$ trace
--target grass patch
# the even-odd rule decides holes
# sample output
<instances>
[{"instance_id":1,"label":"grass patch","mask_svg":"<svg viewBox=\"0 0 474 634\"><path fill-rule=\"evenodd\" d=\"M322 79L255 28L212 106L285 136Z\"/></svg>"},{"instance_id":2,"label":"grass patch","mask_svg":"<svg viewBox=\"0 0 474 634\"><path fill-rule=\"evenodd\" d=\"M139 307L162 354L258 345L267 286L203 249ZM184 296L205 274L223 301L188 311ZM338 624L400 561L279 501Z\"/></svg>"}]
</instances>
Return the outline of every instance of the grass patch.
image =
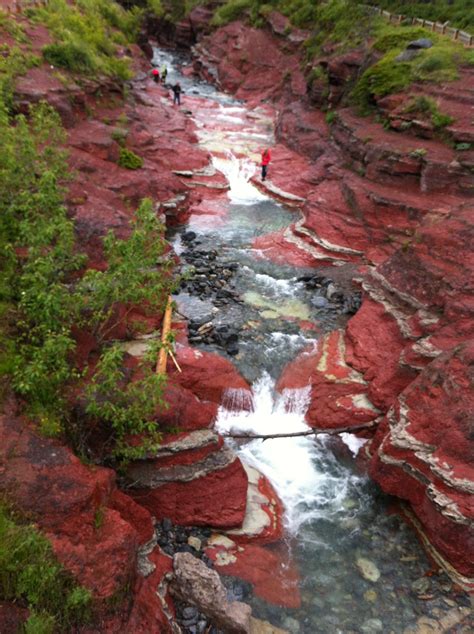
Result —
<instances>
[{"instance_id":1,"label":"grass patch","mask_svg":"<svg viewBox=\"0 0 474 634\"><path fill-rule=\"evenodd\" d=\"M58 631L68 631L74 626L88 622L91 615L91 594L89 590L76 584L55 558L50 543L33 525L23 524L19 519L4 503L0 503L0 598L5 601L16 602L30 609L30 616L25 625L24 632L51 634Z\"/></svg>"},{"instance_id":2,"label":"grass patch","mask_svg":"<svg viewBox=\"0 0 474 634\"><path fill-rule=\"evenodd\" d=\"M13 37L16 41L20 43L24 43L28 41L28 39L21 24L19 23L6 12L0 9L0 30L3 30Z\"/></svg>"},{"instance_id":3,"label":"grass patch","mask_svg":"<svg viewBox=\"0 0 474 634\"><path fill-rule=\"evenodd\" d=\"M32 19L45 24L55 38L55 42L43 48L43 56L50 64L70 71L95 75L108 75L122 81L132 78L128 59L116 57L118 44L122 46L134 40L138 31L142 12L136 9L126 11L113 1L105 0L78 0L73 5L63 0L51 0L43 7L29 11Z\"/></svg>"},{"instance_id":4,"label":"grass patch","mask_svg":"<svg viewBox=\"0 0 474 634\"><path fill-rule=\"evenodd\" d=\"M14 83L16 78L26 73L31 68L40 65L41 60L38 56L28 53L23 52L16 46L11 48L6 45L0 55L0 105L2 102L10 113L13 109L13 97Z\"/></svg>"},{"instance_id":5,"label":"grass patch","mask_svg":"<svg viewBox=\"0 0 474 634\"><path fill-rule=\"evenodd\" d=\"M421 0L371 0L369 4L378 6L395 14L401 14L408 17L416 17L442 23L449 21L452 26L474 32L474 6L471 0L431 0L428 2ZM365 0L359 0L363 5Z\"/></svg>"},{"instance_id":6,"label":"grass patch","mask_svg":"<svg viewBox=\"0 0 474 634\"><path fill-rule=\"evenodd\" d=\"M120 166L127 169L134 170L140 169L143 165L143 159L131 150L121 146L119 155L118 164Z\"/></svg>"},{"instance_id":7,"label":"grass patch","mask_svg":"<svg viewBox=\"0 0 474 634\"><path fill-rule=\"evenodd\" d=\"M436 130L440 130L453 123L454 119L450 116L441 112L438 107L434 99L422 95L420 96L414 97L404 110L403 112L419 114L430 120Z\"/></svg>"},{"instance_id":8,"label":"grass patch","mask_svg":"<svg viewBox=\"0 0 474 634\"><path fill-rule=\"evenodd\" d=\"M220 27L243 17L247 14L254 4L254 0L230 0L230 1L218 8L212 19L211 23L213 26Z\"/></svg>"},{"instance_id":9,"label":"grass patch","mask_svg":"<svg viewBox=\"0 0 474 634\"><path fill-rule=\"evenodd\" d=\"M414 82L422 82L439 83L456 80L459 76L459 67L469 62L470 53L460 45L446 38L423 29L403 26L396 27L384 25L379 22L376 30L377 36L374 43L374 49L384 53L381 59L367 69L358 81L352 94L353 101L360 107L362 113L367 112L374 106L377 98L405 89ZM433 46L428 49L421 49L413 59L404 61L396 61L396 59L414 37L425 37L433 40ZM440 128L447 124L441 120L437 120L437 124Z\"/></svg>"}]
</instances>

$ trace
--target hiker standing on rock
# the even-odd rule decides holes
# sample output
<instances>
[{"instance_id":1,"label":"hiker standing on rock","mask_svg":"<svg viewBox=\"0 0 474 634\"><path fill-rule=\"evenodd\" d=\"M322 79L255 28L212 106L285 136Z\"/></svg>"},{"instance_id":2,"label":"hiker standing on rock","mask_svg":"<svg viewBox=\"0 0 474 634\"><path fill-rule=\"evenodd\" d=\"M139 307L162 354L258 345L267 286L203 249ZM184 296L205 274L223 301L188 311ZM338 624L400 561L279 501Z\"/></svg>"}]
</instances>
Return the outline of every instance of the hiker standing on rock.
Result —
<instances>
[{"instance_id":1,"label":"hiker standing on rock","mask_svg":"<svg viewBox=\"0 0 474 634\"><path fill-rule=\"evenodd\" d=\"M271 153L269 148L267 148L262 151L261 160L261 180L263 181L266 179L268 166L271 160Z\"/></svg>"},{"instance_id":2,"label":"hiker standing on rock","mask_svg":"<svg viewBox=\"0 0 474 634\"><path fill-rule=\"evenodd\" d=\"M156 68L155 67L152 71L153 81L154 79L155 83L159 83L160 79L160 73L158 69Z\"/></svg>"},{"instance_id":3,"label":"hiker standing on rock","mask_svg":"<svg viewBox=\"0 0 474 634\"><path fill-rule=\"evenodd\" d=\"M167 68L165 64L164 63L161 69L161 75L163 85L166 81L167 73Z\"/></svg>"},{"instance_id":4,"label":"hiker standing on rock","mask_svg":"<svg viewBox=\"0 0 474 634\"><path fill-rule=\"evenodd\" d=\"M176 104L180 105L180 98L182 90L179 82L175 82L177 83L172 86L173 96L173 104Z\"/></svg>"}]
</instances>

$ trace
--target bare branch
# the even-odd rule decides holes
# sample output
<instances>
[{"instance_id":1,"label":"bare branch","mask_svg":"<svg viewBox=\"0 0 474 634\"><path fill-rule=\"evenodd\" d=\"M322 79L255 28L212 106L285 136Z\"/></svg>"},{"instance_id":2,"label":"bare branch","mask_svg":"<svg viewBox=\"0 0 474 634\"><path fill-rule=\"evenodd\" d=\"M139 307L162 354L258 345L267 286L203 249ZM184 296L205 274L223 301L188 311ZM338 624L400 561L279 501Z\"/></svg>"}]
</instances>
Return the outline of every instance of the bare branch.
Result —
<instances>
[{"instance_id":1,"label":"bare branch","mask_svg":"<svg viewBox=\"0 0 474 634\"><path fill-rule=\"evenodd\" d=\"M360 431L358 430L371 429L377 425L376 420L371 422L359 425L333 429L312 429L307 431L266 435L245 433L238 434L234 433L221 434L224 438L243 439L260 439L264 440L271 439L295 437L301 437L320 434L335 435L342 433Z\"/></svg>"}]
</instances>

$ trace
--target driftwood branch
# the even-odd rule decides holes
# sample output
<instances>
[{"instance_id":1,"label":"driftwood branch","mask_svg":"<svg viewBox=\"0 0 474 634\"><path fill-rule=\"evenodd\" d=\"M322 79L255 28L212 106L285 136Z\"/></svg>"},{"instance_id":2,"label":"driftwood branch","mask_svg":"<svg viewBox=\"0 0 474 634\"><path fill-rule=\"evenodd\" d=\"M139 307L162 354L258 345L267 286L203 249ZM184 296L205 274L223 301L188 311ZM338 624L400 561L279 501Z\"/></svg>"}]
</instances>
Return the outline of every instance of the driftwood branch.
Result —
<instances>
[{"instance_id":1,"label":"driftwood branch","mask_svg":"<svg viewBox=\"0 0 474 634\"><path fill-rule=\"evenodd\" d=\"M263 434L239 433L233 433L221 434L224 438L243 439L260 439L264 440L281 438L300 437L322 434L333 435L349 432L355 432L361 430L373 428L377 423L373 421L361 425L345 427L333 429L315 429L299 432L286 433L262 435Z\"/></svg>"}]
</instances>

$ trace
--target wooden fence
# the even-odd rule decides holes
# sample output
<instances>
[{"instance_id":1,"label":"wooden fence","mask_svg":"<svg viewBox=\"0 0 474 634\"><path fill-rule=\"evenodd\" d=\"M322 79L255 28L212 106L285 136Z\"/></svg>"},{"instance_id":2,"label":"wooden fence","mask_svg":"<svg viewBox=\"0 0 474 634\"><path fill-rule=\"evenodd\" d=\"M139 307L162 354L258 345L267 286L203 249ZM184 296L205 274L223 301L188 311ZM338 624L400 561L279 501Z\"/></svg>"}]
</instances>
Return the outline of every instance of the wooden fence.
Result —
<instances>
[{"instance_id":1,"label":"wooden fence","mask_svg":"<svg viewBox=\"0 0 474 634\"><path fill-rule=\"evenodd\" d=\"M448 36L452 39L460 42L466 46L470 47L474 46L474 36L464 31L451 27L446 23L444 24L418 18L411 18L403 15L393 14L378 7L370 5L365 5L368 10L385 18L390 22L398 24L409 22L414 25L423 27L440 34Z\"/></svg>"}]
</instances>

